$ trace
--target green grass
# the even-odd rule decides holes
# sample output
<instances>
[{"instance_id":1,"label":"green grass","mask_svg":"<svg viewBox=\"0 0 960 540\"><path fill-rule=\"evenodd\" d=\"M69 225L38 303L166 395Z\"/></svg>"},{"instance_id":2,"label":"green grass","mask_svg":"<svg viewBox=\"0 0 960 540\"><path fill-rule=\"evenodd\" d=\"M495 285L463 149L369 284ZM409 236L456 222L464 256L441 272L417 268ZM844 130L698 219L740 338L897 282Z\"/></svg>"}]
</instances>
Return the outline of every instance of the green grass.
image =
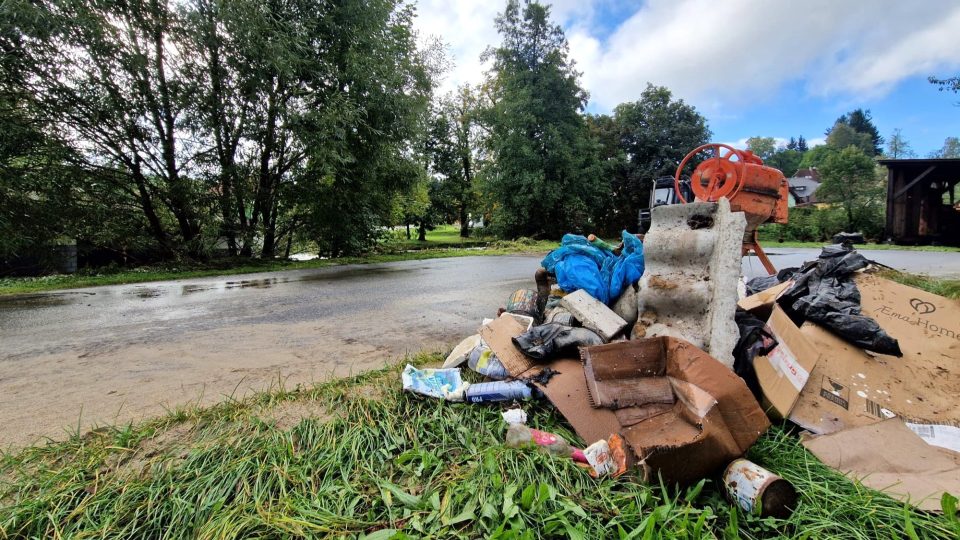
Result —
<instances>
[{"instance_id":1,"label":"green grass","mask_svg":"<svg viewBox=\"0 0 960 540\"><path fill-rule=\"evenodd\" d=\"M712 478L686 489L641 484L631 476L596 481L571 462L529 449L513 449L503 446L505 430L499 407L446 403L399 392L399 366L306 388L266 392L242 401L231 400L210 408L185 408L144 424L104 428L81 437L0 456L0 538L250 538L329 537L410 538L711 538L951 538L960 534L958 519L922 513L846 479L822 465L782 428L772 428L747 456L794 483L801 495L799 507L787 522L745 515L725 501ZM557 433L582 444L548 402L526 403L531 426ZM291 402L309 404L334 413L282 427L270 420L270 409ZM437 362L439 355L419 355L414 364ZM171 432L175 444L155 445Z\"/></svg>"},{"instance_id":2,"label":"green grass","mask_svg":"<svg viewBox=\"0 0 960 540\"><path fill-rule=\"evenodd\" d=\"M863 244L856 244L854 247L859 250L888 250L911 251L944 252L960 252L960 248L947 246L907 246L887 244L867 243ZM768 239L760 238L761 246L767 249L771 249L780 247L797 248L814 248L818 249L830 244L830 242L815 242L785 241L781 242L774 239Z\"/></svg>"},{"instance_id":3,"label":"green grass","mask_svg":"<svg viewBox=\"0 0 960 540\"><path fill-rule=\"evenodd\" d=\"M883 277L903 284L914 287L945 297L960 300L960 280L956 280L940 279L905 273L894 270L885 270L880 273Z\"/></svg>"}]
</instances>

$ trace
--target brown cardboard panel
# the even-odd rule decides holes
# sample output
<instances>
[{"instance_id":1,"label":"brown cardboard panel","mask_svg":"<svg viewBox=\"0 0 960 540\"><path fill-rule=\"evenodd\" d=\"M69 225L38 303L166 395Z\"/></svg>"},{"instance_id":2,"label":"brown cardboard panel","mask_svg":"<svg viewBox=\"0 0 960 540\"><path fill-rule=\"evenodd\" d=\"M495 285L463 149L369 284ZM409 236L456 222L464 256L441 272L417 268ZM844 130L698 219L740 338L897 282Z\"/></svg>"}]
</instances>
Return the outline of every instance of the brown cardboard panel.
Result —
<instances>
[{"instance_id":1,"label":"brown cardboard panel","mask_svg":"<svg viewBox=\"0 0 960 540\"><path fill-rule=\"evenodd\" d=\"M810 378L790 416L790 420L815 433L828 433L847 428L871 424L898 415L914 422L956 426L960 420L960 372L960 303L872 275L864 274L855 278L861 295L862 312L875 318L884 330L897 339L904 354L902 358L865 352L815 324L808 322L801 327L801 332L824 356L811 372Z\"/></svg>"},{"instance_id":2,"label":"brown cardboard panel","mask_svg":"<svg viewBox=\"0 0 960 540\"><path fill-rule=\"evenodd\" d=\"M810 378L810 373L820 360L820 353L801 332L781 308L774 304L767 324L775 335L778 345L768 355L755 357L754 368L765 399L765 408L771 416L780 419L786 418L799 398L802 390Z\"/></svg>"},{"instance_id":3,"label":"brown cardboard panel","mask_svg":"<svg viewBox=\"0 0 960 540\"><path fill-rule=\"evenodd\" d=\"M940 499L943 493L960 494L960 453L940 449L926 443L898 419L892 419L804 440L803 445L827 465L860 480L863 485L882 491L899 500L907 500L919 509L936 512L941 511Z\"/></svg>"},{"instance_id":4,"label":"brown cardboard panel","mask_svg":"<svg viewBox=\"0 0 960 540\"><path fill-rule=\"evenodd\" d=\"M536 365L533 360L522 353L512 342L512 338L526 332L525 326L512 317L499 317L493 321L481 327L480 334L484 341L490 348L511 375L517 377Z\"/></svg>"},{"instance_id":5,"label":"brown cardboard panel","mask_svg":"<svg viewBox=\"0 0 960 540\"><path fill-rule=\"evenodd\" d=\"M539 386L546 396L556 407L578 434L588 445L601 439L607 439L610 435L621 431L621 426L612 410L604 409L597 409L590 406L586 381L580 360L567 358L552 361L548 366L559 372L550 379L548 384Z\"/></svg>"}]
</instances>

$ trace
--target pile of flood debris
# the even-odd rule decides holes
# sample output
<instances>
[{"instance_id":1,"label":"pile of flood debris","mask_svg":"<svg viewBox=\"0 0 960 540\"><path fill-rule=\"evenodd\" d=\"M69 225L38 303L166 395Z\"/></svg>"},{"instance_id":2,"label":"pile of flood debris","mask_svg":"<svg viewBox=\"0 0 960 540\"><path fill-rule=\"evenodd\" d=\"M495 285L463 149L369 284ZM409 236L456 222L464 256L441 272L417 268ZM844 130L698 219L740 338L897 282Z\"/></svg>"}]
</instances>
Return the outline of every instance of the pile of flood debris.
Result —
<instances>
[{"instance_id":1,"label":"pile of flood debris","mask_svg":"<svg viewBox=\"0 0 960 540\"><path fill-rule=\"evenodd\" d=\"M634 479L684 485L721 473L729 497L747 511L785 518L802 501L789 483L764 467L741 458L774 421L798 426L804 446L825 463L873 487L925 510L940 511L942 493L960 494L960 359L960 303L878 277L871 262L847 245L826 246L818 259L772 276L745 281L741 277L742 224L723 199L718 203L698 203L654 210L653 226L643 240L625 231L617 247L592 237L566 234L560 247L546 256L534 278L536 287L512 293L496 318L483 320L477 334L464 339L437 370L407 366L402 375L404 390L436 398L478 404L497 402L509 405L528 399L548 399L589 446L577 449L561 437L526 427L523 408L505 409L506 443L515 446L532 445L579 463L593 476L618 476L630 470ZM460 375L463 366L488 378L488 382L469 384Z\"/></svg>"}]
</instances>

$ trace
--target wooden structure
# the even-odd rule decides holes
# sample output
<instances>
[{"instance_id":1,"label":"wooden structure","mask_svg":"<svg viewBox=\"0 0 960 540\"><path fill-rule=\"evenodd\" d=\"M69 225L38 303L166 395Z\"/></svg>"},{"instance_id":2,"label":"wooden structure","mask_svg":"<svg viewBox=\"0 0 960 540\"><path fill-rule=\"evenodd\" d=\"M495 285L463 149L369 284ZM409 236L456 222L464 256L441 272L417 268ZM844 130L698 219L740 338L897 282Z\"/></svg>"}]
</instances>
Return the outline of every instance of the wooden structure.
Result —
<instances>
[{"instance_id":1,"label":"wooden structure","mask_svg":"<svg viewBox=\"0 0 960 540\"><path fill-rule=\"evenodd\" d=\"M878 162L888 168L887 201L885 238L897 244L925 244L960 245L960 197L956 186L960 180L960 159L885 159Z\"/></svg>"}]
</instances>

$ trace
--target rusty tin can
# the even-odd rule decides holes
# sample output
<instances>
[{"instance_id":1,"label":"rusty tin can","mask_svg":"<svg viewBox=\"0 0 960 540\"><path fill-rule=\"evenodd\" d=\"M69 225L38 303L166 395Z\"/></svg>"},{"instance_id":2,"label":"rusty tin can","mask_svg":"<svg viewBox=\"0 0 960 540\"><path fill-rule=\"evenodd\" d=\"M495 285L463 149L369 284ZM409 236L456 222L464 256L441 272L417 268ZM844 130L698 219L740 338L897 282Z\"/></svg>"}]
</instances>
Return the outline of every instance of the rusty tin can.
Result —
<instances>
[{"instance_id":1,"label":"rusty tin can","mask_svg":"<svg viewBox=\"0 0 960 540\"><path fill-rule=\"evenodd\" d=\"M797 495L796 490L792 484L768 470L746 459L737 459L728 465L723 474L723 479L726 494L731 501L737 503L740 508L749 513L758 513L763 517L773 517L783 519L788 519L796 505Z\"/></svg>"}]
</instances>

